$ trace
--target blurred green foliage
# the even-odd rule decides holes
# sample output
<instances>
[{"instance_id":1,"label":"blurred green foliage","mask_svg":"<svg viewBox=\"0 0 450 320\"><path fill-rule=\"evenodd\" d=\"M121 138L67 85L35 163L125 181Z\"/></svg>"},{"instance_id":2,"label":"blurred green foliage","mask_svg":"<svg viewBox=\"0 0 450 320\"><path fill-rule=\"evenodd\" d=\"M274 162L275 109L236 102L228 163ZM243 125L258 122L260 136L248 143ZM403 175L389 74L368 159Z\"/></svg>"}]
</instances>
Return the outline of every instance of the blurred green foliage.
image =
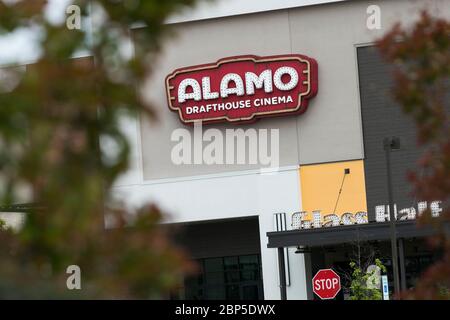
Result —
<instances>
[{"instance_id":1,"label":"blurred green foliage","mask_svg":"<svg viewBox=\"0 0 450 320\"><path fill-rule=\"evenodd\" d=\"M448 229L450 222L450 70L450 22L443 18L436 17L424 10L418 21L410 27L404 27L397 23L377 44L383 57L394 66L394 79L393 96L404 112L414 120L417 128L417 141L426 150L418 163L419 167L415 172L410 172L409 179L413 184L413 192L419 200L428 201L441 200L443 209L438 217L432 217L429 209L420 216L418 220L419 225L432 225L436 231L436 235L428 238L430 247L434 250L443 252L442 257L425 271L417 283L414 289L401 294L399 298L416 299L450 299L450 233Z\"/></svg>"},{"instance_id":2,"label":"blurred green foliage","mask_svg":"<svg viewBox=\"0 0 450 320\"><path fill-rule=\"evenodd\" d=\"M352 270L350 288L351 292L350 296L350 300L382 300L382 292L380 289L368 287L368 282L374 287L380 279L376 279L376 273L375 269L372 271L368 271L364 272L359 265L358 265L353 261L349 263ZM381 273L386 273L386 268L379 259L375 259L375 264L379 269Z\"/></svg>"},{"instance_id":3,"label":"blurred green foliage","mask_svg":"<svg viewBox=\"0 0 450 320\"><path fill-rule=\"evenodd\" d=\"M157 298L168 292L192 267L185 255L168 241L167 231L160 223L162 214L155 206L147 206L132 213L119 203L112 203L109 196L113 182L127 169L130 147L119 127L120 116L142 113L153 116L152 107L137 95L139 87L151 71L151 65L170 29L164 22L171 14L194 4L194 0L175 0L73 1L81 10L81 19L83 26L90 12L102 17L89 34L86 28L69 30L65 21L60 25L50 24L44 16L46 1L40 0L9 2L0 1L0 37L20 28L34 28L42 34L40 45L42 52L38 60L24 68L12 66L1 70L7 82L0 94L0 204L4 206L15 204L26 196L26 201L40 204L27 213L23 227L16 231L9 229L0 231L0 298ZM82 290L66 290L66 267L77 264L81 269ZM138 35L139 48L132 57L123 54L122 46L133 40L129 27L136 23L144 24ZM114 147L115 153L100 148L99 139L107 139ZM72 58L80 52L89 52L85 58ZM112 228L105 229L105 218L114 224Z\"/></svg>"}]
</instances>

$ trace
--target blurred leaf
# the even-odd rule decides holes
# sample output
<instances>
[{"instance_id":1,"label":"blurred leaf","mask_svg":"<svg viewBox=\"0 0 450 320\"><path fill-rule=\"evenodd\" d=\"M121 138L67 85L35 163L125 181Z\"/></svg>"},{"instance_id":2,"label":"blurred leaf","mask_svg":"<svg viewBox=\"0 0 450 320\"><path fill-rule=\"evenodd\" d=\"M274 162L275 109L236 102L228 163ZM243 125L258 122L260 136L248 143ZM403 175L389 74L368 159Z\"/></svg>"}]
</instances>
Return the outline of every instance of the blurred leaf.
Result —
<instances>
[{"instance_id":1,"label":"blurred leaf","mask_svg":"<svg viewBox=\"0 0 450 320\"><path fill-rule=\"evenodd\" d=\"M167 229L161 223L161 211L150 205L132 213L119 203L109 204L109 196L113 182L128 168L130 146L119 128L119 119L124 113L153 115L153 108L137 96L138 88L151 71L150 60L156 56L169 27L163 23L169 16L185 7L193 5L194 0L139 0L117 1L74 1L81 9L83 20L92 9L103 13L104 20L93 28L93 35L88 35L86 30L69 30L66 25L56 26L49 24L44 17L45 1L21 1L7 5L0 0L0 34L10 33L19 28L40 27L43 31L41 58L24 70L11 68L0 93L0 205L17 204L24 189L32 190L28 202L40 204L33 209L28 208L24 226L17 232L0 228L0 298L154 298L169 293L193 267L184 253L170 243ZM132 41L130 26L138 22L148 25L138 34L143 46L132 57L122 54L121 45ZM66 268L70 265L79 265L82 276L82 291L68 291L66 285ZM99 147L99 138L110 140L117 150L113 156ZM73 59L80 52L90 52L90 57ZM112 228L105 229L105 219L116 222Z\"/></svg>"}]
</instances>

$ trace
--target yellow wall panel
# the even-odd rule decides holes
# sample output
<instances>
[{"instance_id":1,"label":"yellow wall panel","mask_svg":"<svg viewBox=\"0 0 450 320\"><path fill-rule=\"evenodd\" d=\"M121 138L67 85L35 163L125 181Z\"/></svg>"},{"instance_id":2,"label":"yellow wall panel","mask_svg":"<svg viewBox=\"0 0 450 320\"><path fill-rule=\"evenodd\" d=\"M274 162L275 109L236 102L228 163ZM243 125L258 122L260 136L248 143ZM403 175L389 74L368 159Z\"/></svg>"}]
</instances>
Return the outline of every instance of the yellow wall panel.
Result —
<instances>
[{"instance_id":1,"label":"yellow wall panel","mask_svg":"<svg viewBox=\"0 0 450 320\"><path fill-rule=\"evenodd\" d=\"M310 216L313 210L321 210L322 214L332 214L335 206L343 179L345 169L350 169L350 173L345 176L339 201L335 213L338 215L348 212L355 213L361 211L367 212L366 193L365 187L364 166L363 160L349 161L300 166L299 173L300 176L302 205L303 211L308 211Z\"/></svg>"}]
</instances>

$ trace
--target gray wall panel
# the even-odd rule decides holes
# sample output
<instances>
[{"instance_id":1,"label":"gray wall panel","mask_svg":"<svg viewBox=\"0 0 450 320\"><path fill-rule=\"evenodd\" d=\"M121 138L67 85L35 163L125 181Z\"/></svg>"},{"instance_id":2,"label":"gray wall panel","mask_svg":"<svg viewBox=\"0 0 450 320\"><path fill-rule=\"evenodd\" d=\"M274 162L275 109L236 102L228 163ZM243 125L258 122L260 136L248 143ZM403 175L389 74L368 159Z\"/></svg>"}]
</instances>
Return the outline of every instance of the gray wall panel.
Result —
<instances>
[{"instance_id":1,"label":"gray wall panel","mask_svg":"<svg viewBox=\"0 0 450 320\"><path fill-rule=\"evenodd\" d=\"M171 150L177 143L170 140L173 130L177 128L185 128L192 132L192 128L181 123L176 113L170 111L167 106L164 78L176 68L214 62L225 57L238 55L251 54L263 56L268 55L285 54L290 52L289 30L287 11L279 11L245 16L178 24L174 26L177 36L166 44L160 57L155 63L156 67L144 90L148 100L152 102L158 113L159 122L151 122L143 116L141 120L142 151L143 159L143 171L145 180L164 178L190 176L242 170L257 169L264 166L259 164L231 165L174 165L171 160ZM203 131L209 128L219 129L224 134L226 129L241 128L245 130L250 128L261 129L279 129L280 141L280 166L298 164L296 117L282 117L282 118L262 119L252 125L241 125L223 124L204 126Z\"/></svg>"}]
</instances>

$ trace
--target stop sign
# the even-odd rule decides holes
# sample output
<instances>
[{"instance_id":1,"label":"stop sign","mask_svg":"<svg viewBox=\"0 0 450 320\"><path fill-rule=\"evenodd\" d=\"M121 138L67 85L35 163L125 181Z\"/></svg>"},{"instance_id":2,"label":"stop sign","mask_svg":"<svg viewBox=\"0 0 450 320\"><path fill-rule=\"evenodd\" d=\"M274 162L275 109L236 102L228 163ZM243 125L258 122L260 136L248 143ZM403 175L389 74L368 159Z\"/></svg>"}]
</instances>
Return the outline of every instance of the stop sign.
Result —
<instances>
[{"instance_id":1,"label":"stop sign","mask_svg":"<svg viewBox=\"0 0 450 320\"><path fill-rule=\"evenodd\" d=\"M322 299L333 299L341 289L340 277L331 269L320 269L312 279L313 288L313 292Z\"/></svg>"}]
</instances>

